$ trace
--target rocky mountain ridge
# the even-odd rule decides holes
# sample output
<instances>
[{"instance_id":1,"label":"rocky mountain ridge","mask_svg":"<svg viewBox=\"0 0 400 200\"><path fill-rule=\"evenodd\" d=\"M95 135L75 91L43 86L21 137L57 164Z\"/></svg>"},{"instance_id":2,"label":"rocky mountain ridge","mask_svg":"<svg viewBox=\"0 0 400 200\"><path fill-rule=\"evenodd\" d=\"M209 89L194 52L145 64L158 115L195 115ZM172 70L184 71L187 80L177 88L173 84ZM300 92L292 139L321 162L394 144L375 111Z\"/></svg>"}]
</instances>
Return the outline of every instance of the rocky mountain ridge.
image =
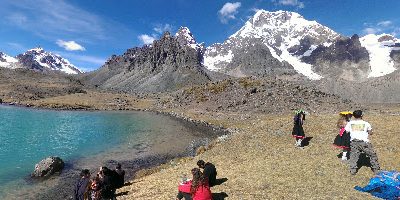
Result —
<instances>
[{"instance_id":1,"label":"rocky mountain ridge","mask_svg":"<svg viewBox=\"0 0 400 200\"><path fill-rule=\"evenodd\" d=\"M207 82L211 79L206 70L201 64L199 54L193 41L189 38L178 36L174 37L167 31L159 40L155 40L153 44L129 49L122 55L118 56L114 55L108 60L104 66L97 70L88 74L85 78L88 84L102 88L128 92L156 92L171 91L192 84L199 84Z\"/></svg>"},{"instance_id":2,"label":"rocky mountain ridge","mask_svg":"<svg viewBox=\"0 0 400 200\"><path fill-rule=\"evenodd\" d=\"M0 67L4 67L13 69L17 68L21 68L28 69L41 72L52 71L58 71L63 72L67 74L76 74L83 73L79 69L64 58L51 52L46 52L42 47L38 47L29 50L24 53L17 55L15 58L7 55L1 52L0 53Z\"/></svg>"}]
</instances>

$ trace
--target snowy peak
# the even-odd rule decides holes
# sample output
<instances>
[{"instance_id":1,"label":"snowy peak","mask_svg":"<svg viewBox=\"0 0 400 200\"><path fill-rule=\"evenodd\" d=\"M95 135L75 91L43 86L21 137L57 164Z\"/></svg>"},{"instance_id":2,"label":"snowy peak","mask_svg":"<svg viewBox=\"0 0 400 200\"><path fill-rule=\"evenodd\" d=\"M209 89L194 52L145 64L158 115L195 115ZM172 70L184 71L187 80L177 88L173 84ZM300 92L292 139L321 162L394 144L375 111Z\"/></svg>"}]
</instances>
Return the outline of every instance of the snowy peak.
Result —
<instances>
[{"instance_id":1,"label":"snowy peak","mask_svg":"<svg viewBox=\"0 0 400 200\"><path fill-rule=\"evenodd\" d=\"M25 67L39 71L53 70L60 71L61 71L68 74L77 74L82 72L67 60L58 55L54 54L50 52L46 52L43 48L39 47L28 50L27 52L26 52L17 56L18 59L21 64Z\"/></svg>"},{"instance_id":2,"label":"snowy peak","mask_svg":"<svg viewBox=\"0 0 400 200\"><path fill-rule=\"evenodd\" d=\"M0 52L0 62L4 62L5 64L5 62L10 63L14 63L19 61L13 57L10 56L2 52Z\"/></svg>"},{"instance_id":3,"label":"snowy peak","mask_svg":"<svg viewBox=\"0 0 400 200\"><path fill-rule=\"evenodd\" d=\"M393 72L397 69L394 66L394 62L390 55L393 50L400 50L400 40L391 35L387 34L383 34L379 35L370 34L360 38L360 42L362 47L366 48L369 54L370 62L370 72L368 77L379 77Z\"/></svg>"},{"instance_id":4,"label":"snowy peak","mask_svg":"<svg viewBox=\"0 0 400 200\"><path fill-rule=\"evenodd\" d=\"M16 68L16 64L18 61L17 59L6 54L2 52L0 52L0 67L12 68Z\"/></svg>"},{"instance_id":5,"label":"snowy peak","mask_svg":"<svg viewBox=\"0 0 400 200\"><path fill-rule=\"evenodd\" d=\"M188 44L196 44L196 41L193 35L190 31L189 28L185 27L180 27L180 28L176 34L175 33L175 37L183 43Z\"/></svg>"},{"instance_id":6,"label":"snowy peak","mask_svg":"<svg viewBox=\"0 0 400 200\"><path fill-rule=\"evenodd\" d=\"M320 45L329 46L337 39L342 36L332 30L314 21L309 21L305 19L299 14L294 12L282 11L271 12L263 10L258 10L253 17L248 20L241 29L232 35L222 44L215 44L207 48L204 58L204 64L208 69L216 71L226 71L226 68L230 66L235 57L239 56L243 57L243 53L247 53L246 49L252 48L255 43L268 48L272 57L281 63L288 62L298 73L302 74L312 80L317 80L323 77L315 73L312 65L302 62L301 57L308 56ZM270 70L260 69L264 71L272 71ZM270 60L268 57L264 59ZM250 60L251 55L248 55Z\"/></svg>"},{"instance_id":7,"label":"snowy peak","mask_svg":"<svg viewBox=\"0 0 400 200\"><path fill-rule=\"evenodd\" d=\"M309 21L305 19L299 14L294 12L282 11L271 12L263 10L259 10L252 18L248 20L244 26L229 38L241 37L246 38L246 37L263 38L265 43L273 47L281 47L282 45L287 49L301 44L301 40L312 40L311 42L315 45L321 44L325 42L331 42L340 36L339 34L315 21Z\"/></svg>"},{"instance_id":8,"label":"snowy peak","mask_svg":"<svg viewBox=\"0 0 400 200\"><path fill-rule=\"evenodd\" d=\"M198 44L195 39L195 38L189 29L190 28L184 27L180 27L180 28L176 34L175 35L176 39L178 40L179 44L184 46L188 46L194 49L199 52L203 52L204 47L203 43Z\"/></svg>"}]
</instances>

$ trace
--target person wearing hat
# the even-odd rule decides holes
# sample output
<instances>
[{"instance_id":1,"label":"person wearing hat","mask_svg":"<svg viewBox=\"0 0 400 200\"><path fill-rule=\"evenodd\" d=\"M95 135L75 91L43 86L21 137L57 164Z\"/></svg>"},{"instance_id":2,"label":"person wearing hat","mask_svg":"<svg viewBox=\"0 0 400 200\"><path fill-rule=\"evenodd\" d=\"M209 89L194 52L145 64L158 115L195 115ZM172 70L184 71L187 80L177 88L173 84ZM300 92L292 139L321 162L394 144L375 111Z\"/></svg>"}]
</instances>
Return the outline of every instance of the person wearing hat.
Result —
<instances>
[{"instance_id":1,"label":"person wearing hat","mask_svg":"<svg viewBox=\"0 0 400 200\"><path fill-rule=\"evenodd\" d=\"M293 136L296 140L296 142L295 146L298 147L302 147L302 142L305 137L304 128L303 130L303 125L305 118L306 113L304 110L300 109L295 111L294 121L294 125L292 133L292 138Z\"/></svg>"},{"instance_id":2,"label":"person wearing hat","mask_svg":"<svg viewBox=\"0 0 400 200\"><path fill-rule=\"evenodd\" d=\"M362 119L363 115L361 110L355 110L353 114L354 119L347 123L344 130L350 132L350 162L349 160L350 168L350 174L355 175L358 169L357 164L360 155L363 151L370 159L371 167L373 172L376 173L380 170L380 168L377 155L373 147L368 138L372 133L372 128L370 124Z\"/></svg>"},{"instance_id":3,"label":"person wearing hat","mask_svg":"<svg viewBox=\"0 0 400 200\"><path fill-rule=\"evenodd\" d=\"M340 117L337 123L337 127L339 128L339 133L335 138L333 144L336 147L342 149L342 159L343 161L347 160L348 153L350 150L350 133L346 131L345 132L345 127L350 120L352 113L347 111L348 112L340 112Z\"/></svg>"}]
</instances>

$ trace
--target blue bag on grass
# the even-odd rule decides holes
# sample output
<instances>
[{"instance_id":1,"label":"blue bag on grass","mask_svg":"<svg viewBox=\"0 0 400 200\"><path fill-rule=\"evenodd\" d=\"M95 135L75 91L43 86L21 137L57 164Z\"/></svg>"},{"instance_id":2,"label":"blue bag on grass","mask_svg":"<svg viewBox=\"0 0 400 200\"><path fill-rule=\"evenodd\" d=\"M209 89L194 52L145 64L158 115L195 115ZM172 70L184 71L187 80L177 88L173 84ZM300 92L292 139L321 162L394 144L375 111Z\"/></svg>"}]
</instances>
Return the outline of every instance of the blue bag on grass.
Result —
<instances>
[{"instance_id":1,"label":"blue bag on grass","mask_svg":"<svg viewBox=\"0 0 400 200\"><path fill-rule=\"evenodd\" d=\"M371 193L373 196L378 197L384 199L392 200L396 200L400 199L400 172L394 171L382 171L377 174L377 175L370 179L370 181L368 185L364 187L362 187L356 186L355 189L359 191Z\"/></svg>"}]
</instances>

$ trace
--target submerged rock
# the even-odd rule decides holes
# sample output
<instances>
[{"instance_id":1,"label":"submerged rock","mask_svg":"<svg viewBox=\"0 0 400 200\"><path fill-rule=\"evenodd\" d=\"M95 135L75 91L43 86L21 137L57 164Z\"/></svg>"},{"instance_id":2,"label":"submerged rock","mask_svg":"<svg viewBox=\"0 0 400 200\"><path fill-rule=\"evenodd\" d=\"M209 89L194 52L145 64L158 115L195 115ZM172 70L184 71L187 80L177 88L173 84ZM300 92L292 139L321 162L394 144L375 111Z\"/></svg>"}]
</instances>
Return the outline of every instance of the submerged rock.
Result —
<instances>
[{"instance_id":1,"label":"submerged rock","mask_svg":"<svg viewBox=\"0 0 400 200\"><path fill-rule=\"evenodd\" d=\"M62 159L58 157L54 157L52 156L45 159L44 159L37 164L35 166L34 172L30 175L33 177L47 177L52 175L57 172L61 172L64 167L64 163Z\"/></svg>"}]
</instances>

